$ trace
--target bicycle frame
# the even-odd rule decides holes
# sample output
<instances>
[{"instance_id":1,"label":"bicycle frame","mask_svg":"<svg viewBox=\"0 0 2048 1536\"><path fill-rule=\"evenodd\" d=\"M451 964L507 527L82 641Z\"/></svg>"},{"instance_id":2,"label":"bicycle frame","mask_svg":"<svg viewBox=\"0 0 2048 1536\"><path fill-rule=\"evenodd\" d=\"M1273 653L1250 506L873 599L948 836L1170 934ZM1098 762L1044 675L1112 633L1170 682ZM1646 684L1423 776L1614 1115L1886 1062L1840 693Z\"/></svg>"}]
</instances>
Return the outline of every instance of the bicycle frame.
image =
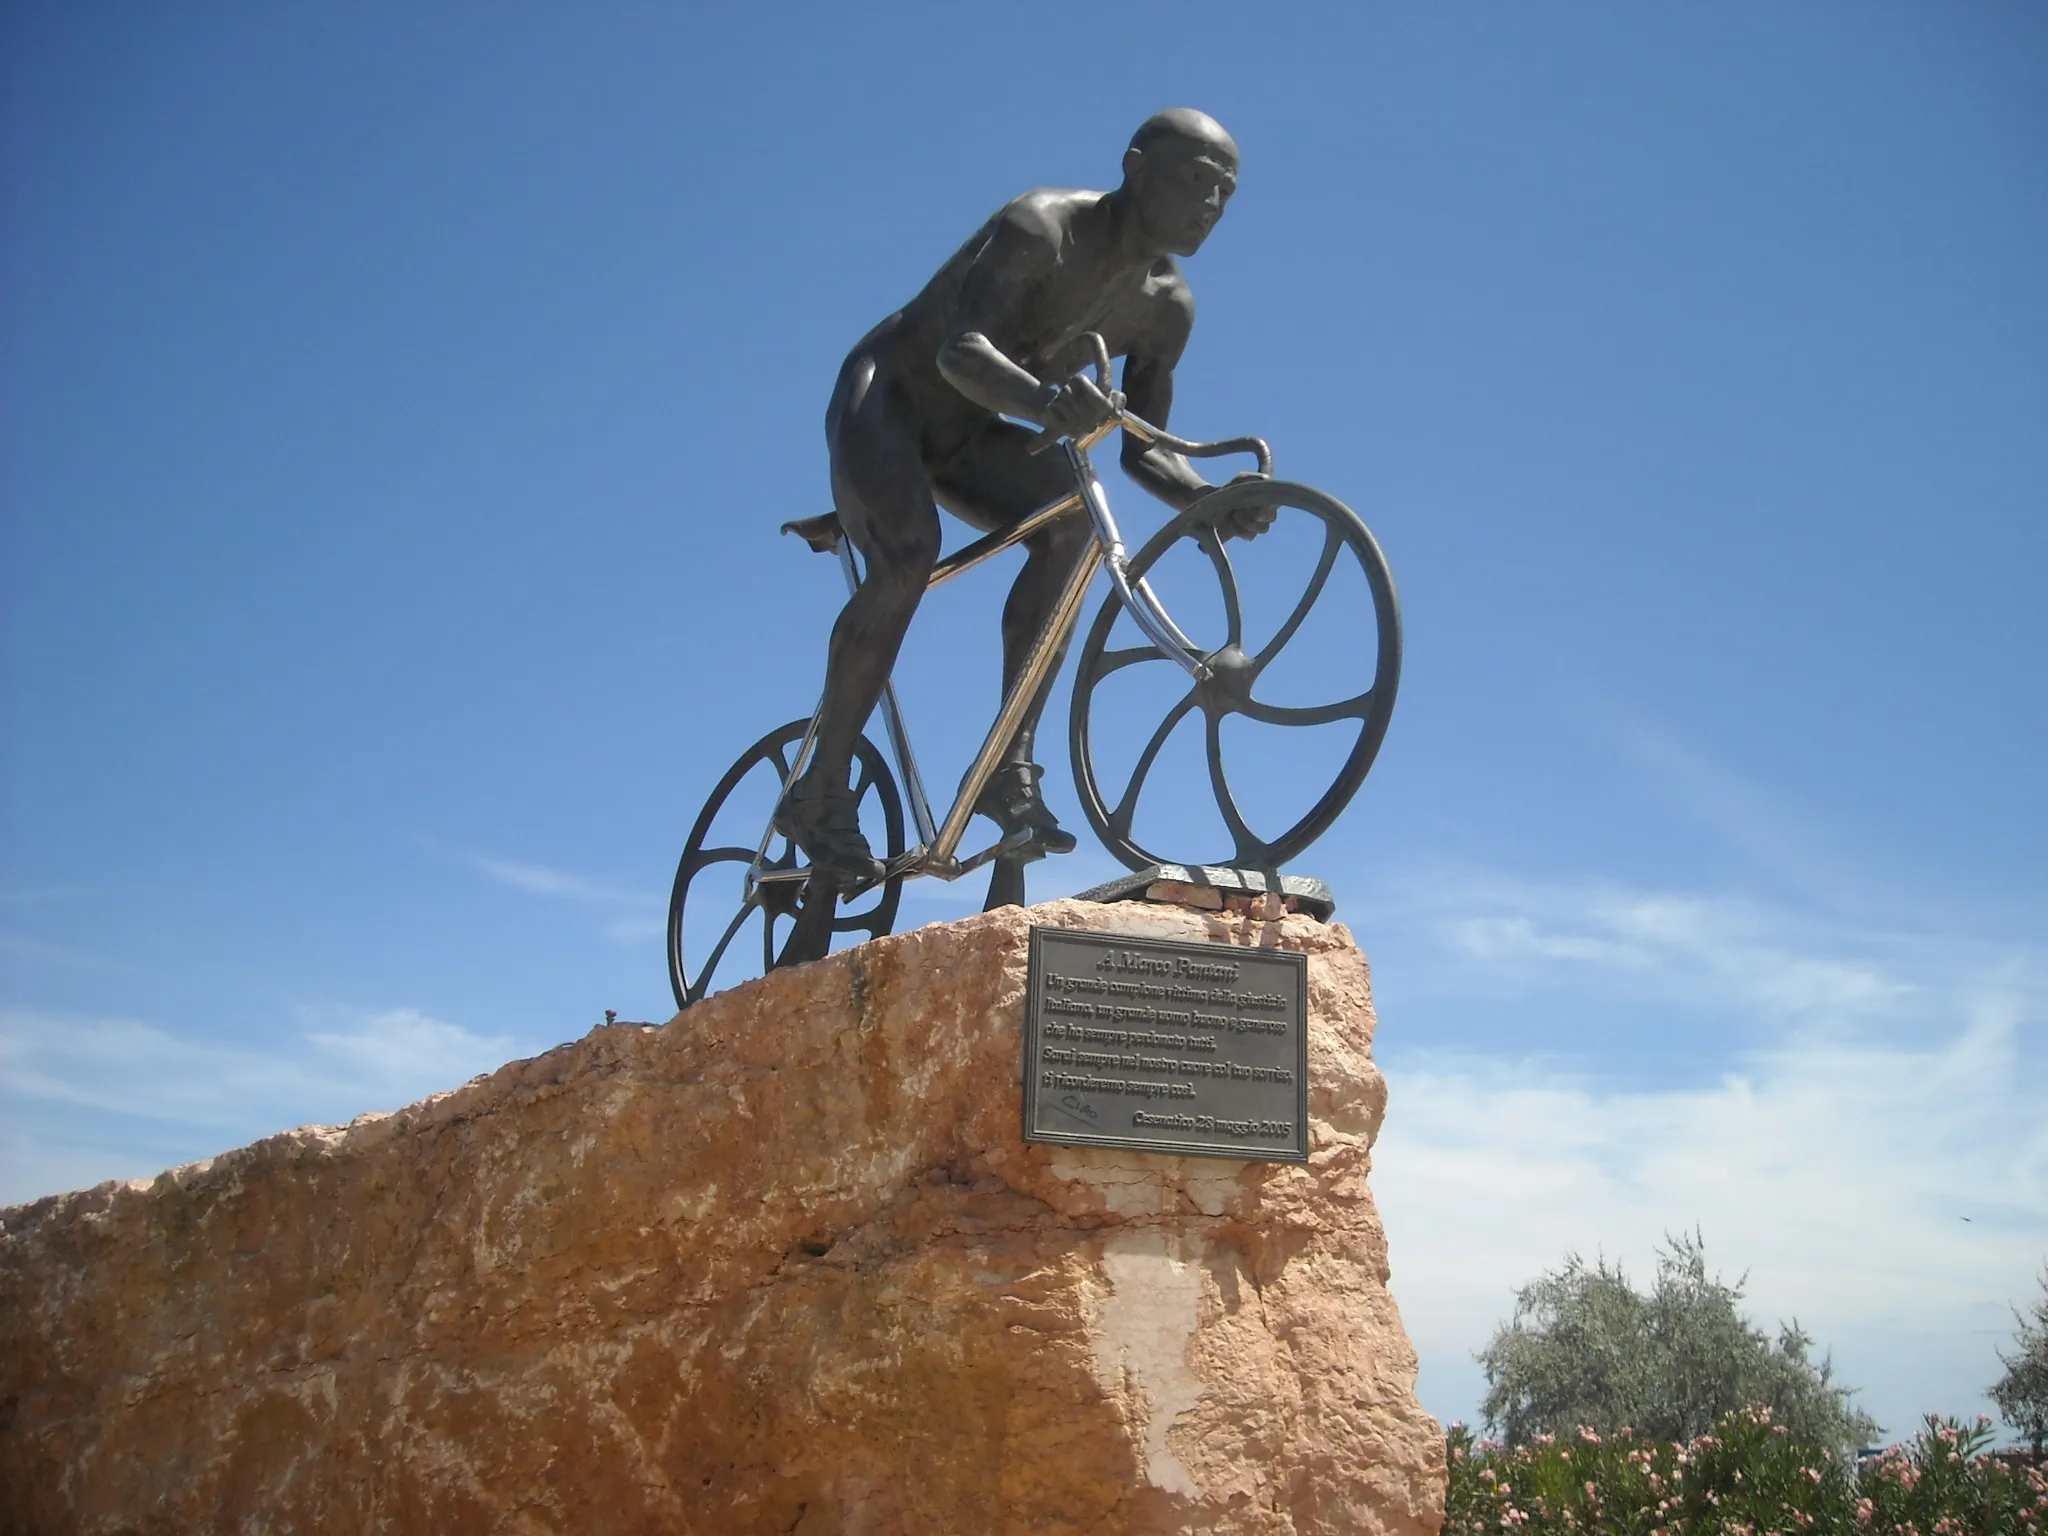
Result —
<instances>
[{"instance_id":1,"label":"bicycle frame","mask_svg":"<svg viewBox=\"0 0 2048 1536\"><path fill-rule=\"evenodd\" d=\"M1006 528L981 537L937 563L927 581L927 592L1017 545L1056 521L1085 510L1094 532L1010 689L943 822L936 824L891 679L884 687L879 705L915 830L916 844L888 864L884 879L928 874L951 881L1028 844L1031 832L1017 832L963 860L955 857L976 803L1034 698L1069 643L1097 571L1106 566L1116 595L1146 637L1199 682L1211 676L1205 657L1174 622L1144 579L1130 580L1127 553L1102 486L1092 468L1089 450L1113 431L1122 430L1145 443L1193 458L1241 452L1256 454L1261 474L1272 475L1272 453L1260 438L1238 438L1203 444L1180 439L1122 409L1120 397L1110 420L1080 439L1046 437L1043 447L1058 442L1067 455L1077 488ZM772 819L759 844L745 885L750 898L758 883L807 881L809 868L769 871L763 869L774 834ZM803 772L814 746L823 701L792 760L785 786ZM850 541L842 536L836 550L850 592L857 591L863 577ZM1097 337L1098 378L1108 380L1108 358Z\"/></svg>"}]
</instances>

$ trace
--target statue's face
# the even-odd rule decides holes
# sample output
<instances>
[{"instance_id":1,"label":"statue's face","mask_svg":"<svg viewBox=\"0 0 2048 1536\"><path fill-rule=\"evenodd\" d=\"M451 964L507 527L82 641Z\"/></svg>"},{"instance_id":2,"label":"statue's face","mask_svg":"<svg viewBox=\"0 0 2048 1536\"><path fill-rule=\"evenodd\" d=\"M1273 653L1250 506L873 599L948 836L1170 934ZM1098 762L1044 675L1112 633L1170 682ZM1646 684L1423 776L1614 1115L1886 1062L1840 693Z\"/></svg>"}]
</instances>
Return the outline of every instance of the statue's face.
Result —
<instances>
[{"instance_id":1,"label":"statue's face","mask_svg":"<svg viewBox=\"0 0 2048 1536\"><path fill-rule=\"evenodd\" d=\"M1161 146L1146 154L1133 184L1137 209L1153 246L1176 255L1191 255L1198 249L1216 224L1237 184L1236 157L1216 144L1189 144L1185 146Z\"/></svg>"}]
</instances>

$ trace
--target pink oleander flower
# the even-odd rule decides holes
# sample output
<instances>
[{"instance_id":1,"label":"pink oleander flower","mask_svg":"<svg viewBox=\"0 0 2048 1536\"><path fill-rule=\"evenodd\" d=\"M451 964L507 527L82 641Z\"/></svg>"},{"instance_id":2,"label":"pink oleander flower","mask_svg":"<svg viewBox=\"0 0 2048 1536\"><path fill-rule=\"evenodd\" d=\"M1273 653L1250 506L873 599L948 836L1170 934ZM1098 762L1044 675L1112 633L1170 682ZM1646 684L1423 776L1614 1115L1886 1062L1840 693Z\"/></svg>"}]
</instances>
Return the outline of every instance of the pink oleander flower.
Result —
<instances>
[{"instance_id":1,"label":"pink oleander flower","mask_svg":"<svg viewBox=\"0 0 2048 1536\"><path fill-rule=\"evenodd\" d=\"M1580 1439L1585 1442L1594 1445L1602 1444L1600 1435L1589 1426L1580 1426L1578 1432Z\"/></svg>"}]
</instances>

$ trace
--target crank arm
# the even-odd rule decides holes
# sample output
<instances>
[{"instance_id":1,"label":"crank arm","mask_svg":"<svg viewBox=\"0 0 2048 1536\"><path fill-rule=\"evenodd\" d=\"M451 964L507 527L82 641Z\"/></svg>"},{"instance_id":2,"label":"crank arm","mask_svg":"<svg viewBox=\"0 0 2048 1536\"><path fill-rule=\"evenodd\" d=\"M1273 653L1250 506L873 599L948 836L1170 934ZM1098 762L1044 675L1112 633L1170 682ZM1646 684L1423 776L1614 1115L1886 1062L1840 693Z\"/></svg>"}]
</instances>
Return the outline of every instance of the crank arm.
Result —
<instances>
[{"instance_id":1,"label":"crank arm","mask_svg":"<svg viewBox=\"0 0 2048 1536\"><path fill-rule=\"evenodd\" d=\"M801 866L796 868L767 871L749 876L749 888L765 885L782 884L801 885L811 881L813 872L811 866ZM903 866L908 854L887 865L881 880L864 880L839 889L837 893L841 899L856 897L903 872Z\"/></svg>"},{"instance_id":2,"label":"crank arm","mask_svg":"<svg viewBox=\"0 0 2048 1536\"><path fill-rule=\"evenodd\" d=\"M1033 845L1036 841L1034 829L1024 828L1010 834L997 843L964 860L958 861L956 869L948 878L957 878L973 871L999 858L1017 853ZM1045 854L1041 848L1032 858L1043 858Z\"/></svg>"}]
</instances>

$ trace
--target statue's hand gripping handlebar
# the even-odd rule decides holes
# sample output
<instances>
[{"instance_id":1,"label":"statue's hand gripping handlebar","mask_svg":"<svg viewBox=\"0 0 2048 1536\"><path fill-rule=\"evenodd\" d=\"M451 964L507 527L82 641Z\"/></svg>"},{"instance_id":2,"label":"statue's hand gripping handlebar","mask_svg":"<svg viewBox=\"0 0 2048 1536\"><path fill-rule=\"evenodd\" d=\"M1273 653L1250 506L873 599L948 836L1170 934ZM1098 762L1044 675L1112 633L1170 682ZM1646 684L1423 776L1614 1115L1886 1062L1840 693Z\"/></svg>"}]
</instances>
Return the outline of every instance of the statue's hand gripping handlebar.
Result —
<instances>
[{"instance_id":1,"label":"statue's hand gripping handlebar","mask_svg":"<svg viewBox=\"0 0 2048 1536\"><path fill-rule=\"evenodd\" d=\"M1264 440L1250 435L1204 443L1183 439L1153 425L1126 409L1123 394L1113 389L1113 373L1106 343L1099 333L1088 332L1081 339L1093 353L1092 365L1097 388L1111 401L1113 414L1109 420L1074 444L1084 453L1109 432L1120 428L1150 446L1156 446L1190 458L1209 458L1249 452L1257 458L1259 474L1270 478L1273 468L1272 452ZM1028 451L1035 456L1068 439L1058 431L1046 430Z\"/></svg>"}]
</instances>

